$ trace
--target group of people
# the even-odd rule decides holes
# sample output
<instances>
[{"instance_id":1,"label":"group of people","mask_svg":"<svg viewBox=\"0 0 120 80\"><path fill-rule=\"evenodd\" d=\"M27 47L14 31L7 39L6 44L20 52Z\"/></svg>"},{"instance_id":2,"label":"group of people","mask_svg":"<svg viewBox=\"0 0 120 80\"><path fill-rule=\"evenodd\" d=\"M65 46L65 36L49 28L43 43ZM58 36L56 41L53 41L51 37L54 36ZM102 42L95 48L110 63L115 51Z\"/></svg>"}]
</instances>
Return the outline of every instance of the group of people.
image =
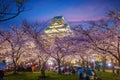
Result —
<instances>
[{"instance_id":1,"label":"group of people","mask_svg":"<svg viewBox=\"0 0 120 80\"><path fill-rule=\"evenodd\" d=\"M100 77L99 79L95 71L90 69L91 68L86 67L88 68L84 68L80 67L78 71L79 76L79 80L92 80L90 79L95 80L101 80Z\"/></svg>"},{"instance_id":2,"label":"group of people","mask_svg":"<svg viewBox=\"0 0 120 80\"><path fill-rule=\"evenodd\" d=\"M101 79L97 77L99 76L97 76L95 71L87 67L81 67L78 69L79 79L80 80L92 80L90 79L95 80L101 80ZM6 61L4 60L0 62L0 80L3 80L5 68L6 66ZM64 67L62 70L63 73L66 74L75 74L76 72L76 71L72 66L71 68L69 67L70 68ZM36 66L34 65L33 66L32 64L31 69L33 73L36 69Z\"/></svg>"},{"instance_id":3,"label":"group of people","mask_svg":"<svg viewBox=\"0 0 120 80\"><path fill-rule=\"evenodd\" d=\"M62 71L64 74L75 74L75 69L73 67L69 68L64 67Z\"/></svg>"},{"instance_id":4,"label":"group of people","mask_svg":"<svg viewBox=\"0 0 120 80\"><path fill-rule=\"evenodd\" d=\"M1 63L0 61L0 80L3 80L4 74L6 63L6 61L4 59Z\"/></svg>"},{"instance_id":5,"label":"group of people","mask_svg":"<svg viewBox=\"0 0 120 80\"><path fill-rule=\"evenodd\" d=\"M39 66L35 64L26 65L28 64L24 65L18 65L17 67L17 71L22 72L34 72L39 70Z\"/></svg>"}]
</instances>

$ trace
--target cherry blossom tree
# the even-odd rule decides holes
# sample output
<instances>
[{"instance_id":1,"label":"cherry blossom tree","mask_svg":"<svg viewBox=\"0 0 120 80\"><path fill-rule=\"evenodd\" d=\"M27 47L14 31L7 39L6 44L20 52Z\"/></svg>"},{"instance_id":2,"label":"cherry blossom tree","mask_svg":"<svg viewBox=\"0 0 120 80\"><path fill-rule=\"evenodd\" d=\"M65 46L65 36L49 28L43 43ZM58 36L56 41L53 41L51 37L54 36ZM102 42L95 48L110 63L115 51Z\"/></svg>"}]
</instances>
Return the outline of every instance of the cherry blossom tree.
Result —
<instances>
[{"instance_id":1,"label":"cherry blossom tree","mask_svg":"<svg viewBox=\"0 0 120 80\"><path fill-rule=\"evenodd\" d=\"M5 50L4 56L10 58L12 60L14 68L14 74L18 73L17 72L17 69L18 63L20 60L21 55L24 53L24 49L26 49L22 47L26 46L24 44L26 40L22 38L24 37L24 35L23 31L20 29L16 27L13 28L12 26L9 31L2 31L0 32L1 38L2 36L5 40L5 42L3 46L4 46L6 51Z\"/></svg>"},{"instance_id":2,"label":"cherry blossom tree","mask_svg":"<svg viewBox=\"0 0 120 80\"><path fill-rule=\"evenodd\" d=\"M10 20L18 16L23 12L26 10L25 7L25 5L28 0L0 0L0 22L2 22Z\"/></svg>"},{"instance_id":3,"label":"cherry blossom tree","mask_svg":"<svg viewBox=\"0 0 120 80\"><path fill-rule=\"evenodd\" d=\"M35 58L33 59L37 59L39 62L39 63L41 66L40 71L41 69L41 77L44 78L45 76L45 67L46 63L48 60L50 56L48 54L46 46L46 41L48 41L44 39L42 35L43 28L46 26L42 24L45 24L43 23L37 23L33 24L35 23L31 24L25 21L23 23L23 27L22 27L24 31L26 34L26 35L30 36L28 37L31 42L29 42L34 44L35 45L30 48L33 50L34 54L32 54L36 56L31 56Z\"/></svg>"},{"instance_id":4,"label":"cherry blossom tree","mask_svg":"<svg viewBox=\"0 0 120 80\"><path fill-rule=\"evenodd\" d=\"M92 54L91 53L91 49L89 48L91 45L91 44L86 37L85 38L82 34L74 33L74 35L72 36L67 36L66 39L68 41L65 41L71 43L70 47L71 45L71 47L70 51L72 56L74 56L73 60L75 58L76 58L80 65L85 66L85 63L88 63L89 61L87 57L91 56Z\"/></svg>"},{"instance_id":5,"label":"cherry blossom tree","mask_svg":"<svg viewBox=\"0 0 120 80\"><path fill-rule=\"evenodd\" d=\"M120 16L120 12L118 11L113 11L109 13L109 15L108 19L105 19L97 21L91 21L90 24L91 26L89 28L85 29L82 27L80 25L75 28L75 30L81 34L83 34L87 39L88 37L88 42L89 40L92 46L91 48L93 49L94 47L94 51L96 48L96 50L100 50L101 52L102 53L112 55L118 62L119 67L120 65L120 54L119 47L120 43L118 42L120 42L119 37L120 33L119 32L120 26L120 22L119 18Z\"/></svg>"},{"instance_id":6,"label":"cherry blossom tree","mask_svg":"<svg viewBox=\"0 0 120 80\"><path fill-rule=\"evenodd\" d=\"M67 41L69 40L65 37L59 37L58 36L54 37L54 39L52 40L52 44L51 46L50 41L48 45L50 45L48 47L50 56L56 60L58 67L58 74L61 74L61 65L63 65L62 61L64 60L66 56L70 56L72 53L73 47L71 43L69 42L71 41Z\"/></svg>"},{"instance_id":7,"label":"cherry blossom tree","mask_svg":"<svg viewBox=\"0 0 120 80\"><path fill-rule=\"evenodd\" d=\"M6 40L1 36L0 37L0 62L3 58L3 51L5 48L3 45L3 44Z\"/></svg>"}]
</instances>

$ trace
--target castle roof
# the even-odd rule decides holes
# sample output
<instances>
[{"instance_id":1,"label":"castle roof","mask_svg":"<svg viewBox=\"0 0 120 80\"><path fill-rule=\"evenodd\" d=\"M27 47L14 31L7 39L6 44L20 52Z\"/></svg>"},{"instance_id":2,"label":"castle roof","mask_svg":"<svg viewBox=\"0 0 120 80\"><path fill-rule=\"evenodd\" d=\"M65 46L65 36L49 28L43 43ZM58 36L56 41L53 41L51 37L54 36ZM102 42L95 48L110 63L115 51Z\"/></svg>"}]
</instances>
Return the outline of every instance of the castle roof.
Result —
<instances>
[{"instance_id":1,"label":"castle roof","mask_svg":"<svg viewBox=\"0 0 120 80\"><path fill-rule=\"evenodd\" d=\"M56 17L52 18L51 23L50 27L49 25L48 27L45 31L45 33L57 33L66 32L70 32L71 31L70 28L69 24L65 21L63 16L54 16Z\"/></svg>"}]
</instances>

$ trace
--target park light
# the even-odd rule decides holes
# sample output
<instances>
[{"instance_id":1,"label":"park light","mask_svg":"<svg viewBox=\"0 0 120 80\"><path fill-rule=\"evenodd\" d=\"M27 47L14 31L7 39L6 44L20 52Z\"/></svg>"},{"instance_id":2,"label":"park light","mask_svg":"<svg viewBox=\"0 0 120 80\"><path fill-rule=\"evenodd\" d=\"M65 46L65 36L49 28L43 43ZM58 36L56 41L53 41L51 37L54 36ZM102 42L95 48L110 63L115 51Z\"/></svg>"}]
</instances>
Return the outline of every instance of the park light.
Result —
<instances>
[{"instance_id":1,"label":"park light","mask_svg":"<svg viewBox=\"0 0 120 80\"><path fill-rule=\"evenodd\" d=\"M50 61L49 60L48 65L53 65L53 63L54 62Z\"/></svg>"},{"instance_id":2,"label":"park light","mask_svg":"<svg viewBox=\"0 0 120 80\"><path fill-rule=\"evenodd\" d=\"M76 62L76 60L74 59L70 62L73 64L77 63Z\"/></svg>"},{"instance_id":3,"label":"park light","mask_svg":"<svg viewBox=\"0 0 120 80\"><path fill-rule=\"evenodd\" d=\"M113 65L110 63L108 63L108 67L111 67Z\"/></svg>"},{"instance_id":4,"label":"park light","mask_svg":"<svg viewBox=\"0 0 120 80\"><path fill-rule=\"evenodd\" d=\"M92 62L95 62L94 58L93 60L92 58Z\"/></svg>"}]
</instances>

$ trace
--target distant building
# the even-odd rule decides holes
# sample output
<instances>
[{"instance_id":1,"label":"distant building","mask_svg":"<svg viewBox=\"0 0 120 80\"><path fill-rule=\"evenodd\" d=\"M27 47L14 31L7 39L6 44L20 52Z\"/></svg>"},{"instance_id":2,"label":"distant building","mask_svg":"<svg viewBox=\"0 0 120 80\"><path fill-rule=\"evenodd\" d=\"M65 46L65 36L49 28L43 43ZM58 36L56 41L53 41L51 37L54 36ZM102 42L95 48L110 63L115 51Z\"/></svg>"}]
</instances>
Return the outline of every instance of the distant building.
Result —
<instances>
[{"instance_id":1,"label":"distant building","mask_svg":"<svg viewBox=\"0 0 120 80\"><path fill-rule=\"evenodd\" d=\"M72 34L72 32L68 23L65 21L63 16L55 16L55 17L51 19L50 23L50 27L49 25L48 27L44 32L46 33L42 35L42 36L44 40L44 44L45 42L46 46L52 45L52 47L55 47L54 42L55 44L55 39L58 38L62 38L68 36Z\"/></svg>"},{"instance_id":2,"label":"distant building","mask_svg":"<svg viewBox=\"0 0 120 80\"><path fill-rule=\"evenodd\" d=\"M49 27L48 25L48 27L45 31L46 34L53 35L53 34L56 35L54 34L58 35L58 33L60 37L60 35L64 36L67 35L72 32L68 23L65 21L63 16L56 16L51 20L50 25Z\"/></svg>"}]
</instances>

